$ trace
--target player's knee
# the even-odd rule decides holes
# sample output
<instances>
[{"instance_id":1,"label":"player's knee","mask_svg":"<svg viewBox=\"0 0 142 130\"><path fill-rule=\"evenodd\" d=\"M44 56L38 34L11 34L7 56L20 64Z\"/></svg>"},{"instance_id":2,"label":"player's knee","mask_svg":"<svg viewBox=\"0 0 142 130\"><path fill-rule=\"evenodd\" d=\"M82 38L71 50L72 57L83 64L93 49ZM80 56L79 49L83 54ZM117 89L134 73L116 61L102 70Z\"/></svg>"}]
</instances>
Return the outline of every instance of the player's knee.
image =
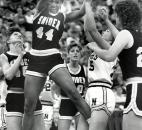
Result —
<instances>
[{"instance_id":1,"label":"player's knee","mask_svg":"<svg viewBox=\"0 0 142 130\"><path fill-rule=\"evenodd\" d=\"M36 101L32 100L25 100L24 108L24 112L28 114L33 114L34 112L34 110L36 106Z\"/></svg>"}]
</instances>

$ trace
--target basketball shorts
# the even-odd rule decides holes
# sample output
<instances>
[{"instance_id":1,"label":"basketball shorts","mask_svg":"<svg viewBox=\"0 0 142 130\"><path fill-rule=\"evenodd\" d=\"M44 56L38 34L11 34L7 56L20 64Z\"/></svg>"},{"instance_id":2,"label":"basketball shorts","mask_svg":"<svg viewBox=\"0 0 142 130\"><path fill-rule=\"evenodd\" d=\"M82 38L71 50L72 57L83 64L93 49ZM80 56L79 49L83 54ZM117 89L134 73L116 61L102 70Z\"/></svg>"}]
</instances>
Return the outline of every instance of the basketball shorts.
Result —
<instances>
[{"instance_id":1,"label":"basketball shorts","mask_svg":"<svg viewBox=\"0 0 142 130\"><path fill-rule=\"evenodd\" d=\"M24 93L8 93L6 100L7 103L6 104L7 116L23 116L24 112ZM39 99L36 106L35 113L33 114L37 115L42 113L42 106L40 102L40 101Z\"/></svg>"},{"instance_id":2,"label":"basketball shorts","mask_svg":"<svg viewBox=\"0 0 142 130\"><path fill-rule=\"evenodd\" d=\"M78 110L72 101L68 98L66 99L61 99L61 102L59 111L60 117L58 118L62 119L65 119L72 120L74 116L76 116L78 114Z\"/></svg>"},{"instance_id":3,"label":"basketball shorts","mask_svg":"<svg viewBox=\"0 0 142 130\"><path fill-rule=\"evenodd\" d=\"M60 53L57 53L55 54L42 56L38 55L32 55L32 54L30 55L28 68L26 72L26 74L40 77L47 77L45 76L49 75L57 69L61 67L66 67Z\"/></svg>"},{"instance_id":4,"label":"basketball shorts","mask_svg":"<svg viewBox=\"0 0 142 130\"><path fill-rule=\"evenodd\" d=\"M50 124L51 125L52 124L53 116L53 106L47 105L43 105L42 107L43 115L45 123L45 125L49 125Z\"/></svg>"},{"instance_id":5,"label":"basketball shorts","mask_svg":"<svg viewBox=\"0 0 142 130\"><path fill-rule=\"evenodd\" d=\"M125 114L132 110L133 110L136 115L141 116L142 116L142 97L141 99L142 95L142 83L132 82L134 83L130 83L126 84L126 92L127 92L125 105L124 106L124 111L123 113Z\"/></svg>"},{"instance_id":6,"label":"basketball shorts","mask_svg":"<svg viewBox=\"0 0 142 130\"><path fill-rule=\"evenodd\" d=\"M90 106L91 110L91 112L95 111L104 110L106 113L107 114L110 116L114 110L115 106L115 97L113 91L109 88L103 87L99 87L93 86L95 87L89 87L86 93L85 99L89 106Z\"/></svg>"}]
</instances>

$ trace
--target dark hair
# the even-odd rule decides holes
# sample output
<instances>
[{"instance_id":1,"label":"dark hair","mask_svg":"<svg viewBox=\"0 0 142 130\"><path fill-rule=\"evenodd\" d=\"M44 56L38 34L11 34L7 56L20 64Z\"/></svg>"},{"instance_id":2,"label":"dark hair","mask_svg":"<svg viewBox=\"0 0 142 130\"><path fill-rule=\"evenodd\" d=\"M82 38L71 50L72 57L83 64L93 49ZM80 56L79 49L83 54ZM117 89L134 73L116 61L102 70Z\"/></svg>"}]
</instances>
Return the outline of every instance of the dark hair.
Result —
<instances>
[{"instance_id":1,"label":"dark hair","mask_svg":"<svg viewBox=\"0 0 142 130\"><path fill-rule=\"evenodd\" d=\"M9 36L14 32L20 32L21 34L21 31L19 27L17 27L13 26L15 27L10 27L8 31L8 36Z\"/></svg>"},{"instance_id":2,"label":"dark hair","mask_svg":"<svg viewBox=\"0 0 142 130\"><path fill-rule=\"evenodd\" d=\"M133 30L139 29L141 20L141 11L137 3L131 0L122 0L124 1L120 1L116 4L115 9L115 11L120 19L122 26L124 29Z\"/></svg>"},{"instance_id":3,"label":"dark hair","mask_svg":"<svg viewBox=\"0 0 142 130\"><path fill-rule=\"evenodd\" d=\"M20 28L13 26L15 27L10 27L8 30L8 36L6 41L6 45L9 46L9 42L8 41L12 33L16 32L20 32L21 34L21 32Z\"/></svg>"},{"instance_id":4,"label":"dark hair","mask_svg":"<svg viewBox=\"0 0 142 130\"><path fill-rule=\"evenodd\" d=\"M81 49L82 51L82 47L77 43L73 41L68 45L67 49L68 53L73 47L78 47L80 51Z\"/></svg>"}]
</instances>

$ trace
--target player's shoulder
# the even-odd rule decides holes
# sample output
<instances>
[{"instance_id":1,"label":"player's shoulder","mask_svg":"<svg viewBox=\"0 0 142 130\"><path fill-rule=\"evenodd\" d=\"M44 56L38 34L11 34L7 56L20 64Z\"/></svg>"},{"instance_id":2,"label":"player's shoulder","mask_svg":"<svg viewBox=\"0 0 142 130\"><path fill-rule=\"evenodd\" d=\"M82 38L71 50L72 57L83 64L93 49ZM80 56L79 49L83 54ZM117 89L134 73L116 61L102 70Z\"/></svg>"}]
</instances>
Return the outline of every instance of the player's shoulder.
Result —
<instances>
[{"instance_id":1,"label":"player's shoulder","mask_svg":"<svg viewBox=\"0 0 142 130\"><path fill-rule=\"evenodd\" d=\"M128 37L132 37L132 35L130 31L125 29L123 31L122 29L119 33L118 32L119 36L130 38Z\"/></svg>"},{"instance_id":2,"label":"player's shoulder","mask_svg":"<svg viewBox=\"0 0 142 130\"><path fill-rule=\"evenodd\" d=\"M6 53L2 53L0 56L0 60L4 60L8 58L7 57Z\"/></svg>"}]
</instances>

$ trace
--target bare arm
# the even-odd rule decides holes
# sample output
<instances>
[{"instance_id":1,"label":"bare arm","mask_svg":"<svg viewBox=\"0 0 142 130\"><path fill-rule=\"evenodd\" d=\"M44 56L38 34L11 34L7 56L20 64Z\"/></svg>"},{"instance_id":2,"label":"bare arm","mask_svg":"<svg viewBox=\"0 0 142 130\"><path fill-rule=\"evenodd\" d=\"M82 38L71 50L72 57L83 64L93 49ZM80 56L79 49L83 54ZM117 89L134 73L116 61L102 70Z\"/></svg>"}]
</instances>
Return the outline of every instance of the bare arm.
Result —
<instances>
[{"instance_id":1,"label":"bare arm","mask_svg":"<svg viewBox=\"0 0 142 130\"><path fill-rule=\"evenodd\" d=\"M110 46L102 37L100 33L98 31L96 27L96 23L94 19L94 14L91 7L90 2L86 2L85 4L86 14L84 24L85 22L85 30L89 32L91 37L92 37L92 38L101 48L108 49Z\"/></svg>"},{"instance_id":2,"label":"bare arm","mask_svg":"<svg viewBox=\"0 0 142 130\"><path fill-rule=\"evenodd\" d=\"M71 22L84 16L85 12L85 2L83 2L83 4L81 8L79 9L81 10L72 11L71 13L67 14L66 15L65 23L70 22Z\"/></svg>"},{"instance_id":3,"label":"bare arm","mask_svg":"<svg viewBox=\"0 0 142 130\"><path fill-rule=\"evenodd\" d=\"M48 7L46 6L48 1L49 0L39 0L39 1L36 6L37 13L38 12L40 12L46 8Z\"/></svg>"},{"instance_id":4,"label":"bare arm","mask_svg":"<svg viewBox=\"0 0 142 130\"><path fill-rule=\"evenodd\" d=\"M51 91L53 99L56 99L55 95L60 96L60 87L58 86L54 83L51 85Z\"/></svg>"},{"instance_id":5,"label":"bare arm","mask_svg":"<svg viewBox=\"0 0 142 130\"><path fill-rule=\"evenodd\" d=\"M114 38L116 38L117 34L118 36L119 31L118 30L112 23L108 17L108 13L106 9L103 8L98 11L100 16L105 22L109 29L112 33Z\"/></svg>"},{"instance_id":6,"label":"bare arm","mask_svg":"<svg viewBox=\"0 0 142 130\"><path fill-rule=\"evenodd\" d=\"M109 62L114 61L122 50L125 48L127 48L128 44L132 41L131 38L132 38L129 34L129 33L123 30L123 31L120 32L117 36L114 42L110 48L108 49L110 50L105 50L95 46L96 47L92 48L95 52L97 55L98 56L102 59Z\"/></svg>"}]
</instances>

